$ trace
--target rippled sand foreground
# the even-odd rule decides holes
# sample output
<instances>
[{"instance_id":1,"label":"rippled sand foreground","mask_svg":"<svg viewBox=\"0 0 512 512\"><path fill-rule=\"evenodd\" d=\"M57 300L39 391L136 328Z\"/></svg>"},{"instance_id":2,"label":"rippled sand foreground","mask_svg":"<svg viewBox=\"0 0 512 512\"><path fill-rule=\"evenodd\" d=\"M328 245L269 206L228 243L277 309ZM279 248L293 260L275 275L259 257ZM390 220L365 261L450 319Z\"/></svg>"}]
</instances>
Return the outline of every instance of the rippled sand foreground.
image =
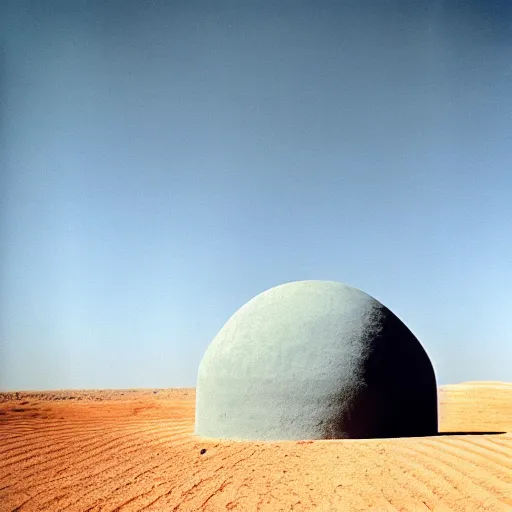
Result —
<instances>
[{"instance_id":1,"label":"rippled sand foreground","mask_svg":"<svg viewBox=\"0 0 512 512\"><path fill-rule=\"evenodd\" d=\"M193 436L195 396L194 389L36 392L0 393L0 511L192 511L316 511L325 512L360 510L391 511L512 511L512 383L480 382L446 386L439 389L440 431L450 434L434 437L378 440L279 442L224 442L199 439Z\"/></svg>"}]
</instances>

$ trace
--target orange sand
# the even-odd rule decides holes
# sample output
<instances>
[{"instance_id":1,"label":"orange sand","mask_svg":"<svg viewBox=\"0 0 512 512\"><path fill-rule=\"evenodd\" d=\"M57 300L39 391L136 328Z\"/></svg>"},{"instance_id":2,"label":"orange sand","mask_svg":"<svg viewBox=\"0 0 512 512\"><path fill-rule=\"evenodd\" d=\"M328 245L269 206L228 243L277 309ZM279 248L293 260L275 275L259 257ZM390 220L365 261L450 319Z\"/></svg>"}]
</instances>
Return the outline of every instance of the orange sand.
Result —
<instances>
[{"instance_id":1,"label":"orange sand","mask_svg":"<svg viewBox=\"0 0 512 512\"><path fill-rule=\"evenodd\" d=\"M192 511L315 511L326 512L360 510L389 511L512 511L512 384L479 382L440 387L440 430L444 432L509 432L501 434L457 435L403 439L295 442L224 442L193 437L195 394L194 389L36 392L0 393L0 511Z\"/></svg>"}]
</instances>

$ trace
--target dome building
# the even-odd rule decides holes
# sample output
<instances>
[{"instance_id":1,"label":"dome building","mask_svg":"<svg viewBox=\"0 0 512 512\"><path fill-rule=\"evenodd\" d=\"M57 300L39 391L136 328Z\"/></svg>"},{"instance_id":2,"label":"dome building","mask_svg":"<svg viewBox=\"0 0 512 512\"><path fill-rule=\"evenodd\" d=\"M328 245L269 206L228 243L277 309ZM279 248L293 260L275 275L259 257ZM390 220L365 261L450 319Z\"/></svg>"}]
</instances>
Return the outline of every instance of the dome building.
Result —
<instances>
[{"instance_id":1,"label":"dome building","mask_svg":"<svg viewBox=\"0 0 512 512\"><path fill-rule=\"evenodd\" d=\"M406 437L436 435L438 430L436 380L432 365L421 344L401 320L374 298L359 290L340 283L328 281L300 281L285 284L269 289L249 301L232 316L209 345L199 366L196 394L196 421L195 434L199 436L237 440L280 440Z\"/></svg>"}]
</instances>

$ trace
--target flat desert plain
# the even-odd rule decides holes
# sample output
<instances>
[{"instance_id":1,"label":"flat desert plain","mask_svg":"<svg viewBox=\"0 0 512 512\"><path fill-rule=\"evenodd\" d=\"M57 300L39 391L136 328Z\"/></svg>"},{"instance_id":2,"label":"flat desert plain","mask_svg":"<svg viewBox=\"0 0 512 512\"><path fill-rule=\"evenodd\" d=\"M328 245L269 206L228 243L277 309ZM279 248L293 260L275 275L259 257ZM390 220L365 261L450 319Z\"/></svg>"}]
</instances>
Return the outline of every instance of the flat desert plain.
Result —
<instances>
[{"instance_id":1,"label":"flat desert plain","mask_svg":"<svg viewBox=\"0 0 512 512\"><path fill-rule=\"evenodd\" d=\"M512 511L512 384L492 382L474 382L439 387L439 430L447 434L434 437L369 440L347 440L264 442L238 442L200 439L193 435L195 399L195 389L27 392L0 393L0 510L5 511L217 511L340 511L363 510L386 511Z\"/></svg>"}]
</instances>

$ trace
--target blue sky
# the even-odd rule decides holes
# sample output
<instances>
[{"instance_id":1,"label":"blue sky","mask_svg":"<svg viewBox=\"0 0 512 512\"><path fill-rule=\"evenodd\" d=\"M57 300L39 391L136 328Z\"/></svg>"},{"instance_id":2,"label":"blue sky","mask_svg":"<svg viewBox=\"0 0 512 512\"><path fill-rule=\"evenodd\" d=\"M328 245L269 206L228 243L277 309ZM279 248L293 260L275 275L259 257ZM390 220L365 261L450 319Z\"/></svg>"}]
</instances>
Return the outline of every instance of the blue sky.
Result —
<instances>
[{"instance_id":1,"label":"blue sky","mask_svg":"<svg viewBox=\"0 0 512 512\"><path fill-rule=\"evenodd\" d=\"M194 387L201 355L220 328L239 307L261 291L290 280L319 279L342 281L372 294L397 314L418 337L432 359L440 385L468 380L512 380L512 10L509 2L459 1L234 2L7 1L0 5L0 143L0 389Z\"/></svg>"}]
</instances>

